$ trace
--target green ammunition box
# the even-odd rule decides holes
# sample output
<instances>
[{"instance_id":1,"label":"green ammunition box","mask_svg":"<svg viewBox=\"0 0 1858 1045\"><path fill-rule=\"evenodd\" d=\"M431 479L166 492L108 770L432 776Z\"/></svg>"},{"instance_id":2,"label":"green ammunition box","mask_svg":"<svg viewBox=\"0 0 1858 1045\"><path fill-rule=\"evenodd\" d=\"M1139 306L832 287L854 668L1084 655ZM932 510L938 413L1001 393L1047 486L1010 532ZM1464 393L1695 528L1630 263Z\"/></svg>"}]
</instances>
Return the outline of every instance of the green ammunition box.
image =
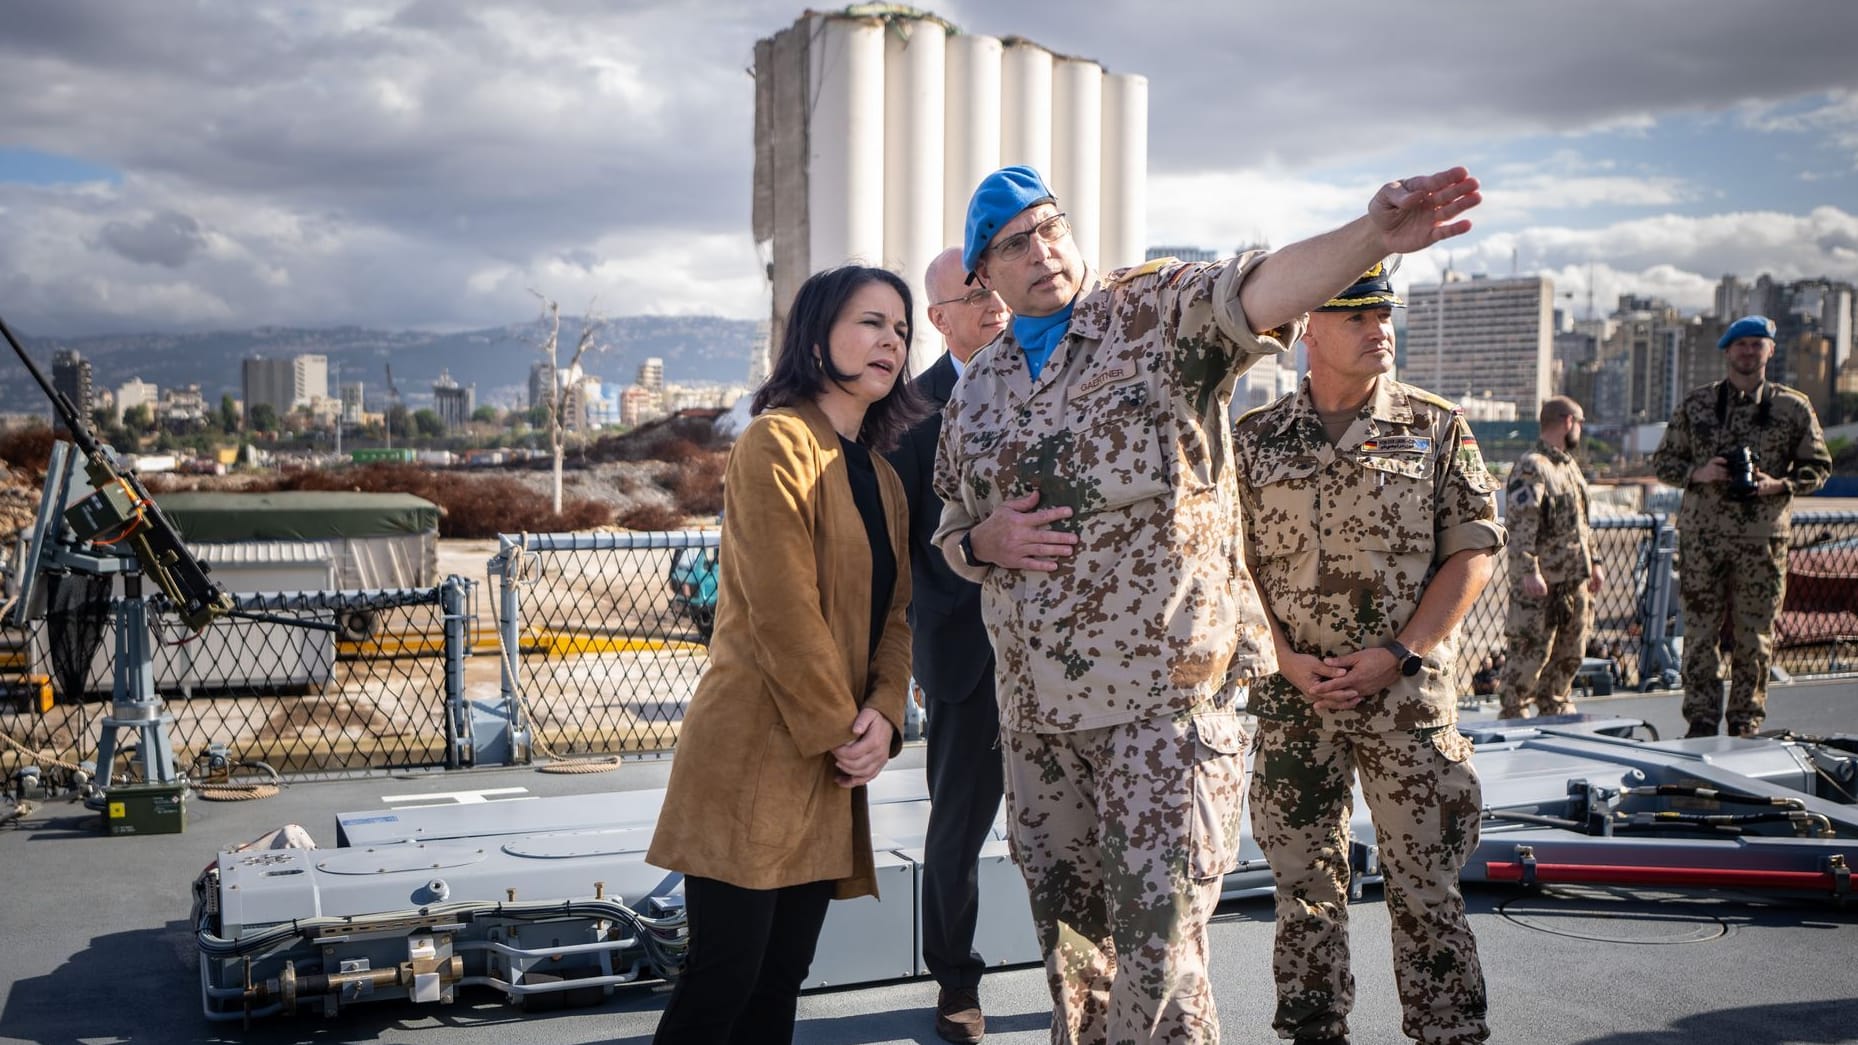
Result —
<instances>
[{"instance_id":1,"label":"green ammunition box","mask_svg":"<svg viewBox=\"0 0 1858 1045\"><path fill-rule=\"evenodd\" d=\"M160 834L182 833L185 826L185 785L178 783L118 787L109 789L105 795L104 818L107 832L112 835Z\"/></svg>"}]
</instances>

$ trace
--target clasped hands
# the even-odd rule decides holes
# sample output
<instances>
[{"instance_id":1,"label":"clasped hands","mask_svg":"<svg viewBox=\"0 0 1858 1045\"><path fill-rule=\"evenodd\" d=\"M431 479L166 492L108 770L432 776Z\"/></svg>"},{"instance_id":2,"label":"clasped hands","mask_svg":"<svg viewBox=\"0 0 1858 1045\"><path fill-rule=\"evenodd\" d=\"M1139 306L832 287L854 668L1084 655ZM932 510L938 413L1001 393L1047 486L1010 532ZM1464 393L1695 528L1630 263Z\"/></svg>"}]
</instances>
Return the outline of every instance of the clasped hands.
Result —
<instances>
[{"instance_id":1,"label":"clasped hands","mask_svg":"<svg viewBox=\"0 0 1858 1045\"><path fill-rule=\"evenodd\" d=\"M1391 651L1381 647L1372 647L1341 656L1325 657L1293 652L1279 654L1279 671L1319 710L1328 712L1354 710L1365 699L1393 685L1400 677L1400 659Z\"/></svg>"}]
</instances>

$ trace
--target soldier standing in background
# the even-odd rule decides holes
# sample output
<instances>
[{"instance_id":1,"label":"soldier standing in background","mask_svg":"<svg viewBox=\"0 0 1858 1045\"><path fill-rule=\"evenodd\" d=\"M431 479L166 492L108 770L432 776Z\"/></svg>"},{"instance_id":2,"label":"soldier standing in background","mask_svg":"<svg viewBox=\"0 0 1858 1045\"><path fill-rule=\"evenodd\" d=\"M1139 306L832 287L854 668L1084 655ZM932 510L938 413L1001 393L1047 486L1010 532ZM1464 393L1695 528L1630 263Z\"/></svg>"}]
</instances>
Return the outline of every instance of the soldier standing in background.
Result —
<instances>
[{"instance_id":1,"label":"soldier standing in background","mask_svg":"<svg viewBox=\"0 0 1858 1045\"><path fill-rule=\"evenodd\" d=\"M1537 445L1517 462L1507 479L1505 525L1508 531L1509 603L1506 625L1507 658L1499 692L1502 718L1522 718L1532 704L1539 715L1566 714L1576 710L1570 698L1573 680L1579 670L1593 622L1592 596L1604 586L1604 568L1594 553L1586 484L1574 455L1585 419L1579 404L1567 396L1546 399L1540 410L1541 434Z\"/></svg>"},{"instance_id":2,"label":"soldier standing in background","mask_svg":"<svg viewBox=\"0 0 1858 1045\"><path fill-rule=\"evenodd\" d=\"M1459 1045L1488 1039L1486 985L1457 879L1478 841L1482 800L1469 740L1456 729L1455 629L1488 581L1506 534L1496 520L1494 485L1461 410L1423 390L1394 381L1393 307L1400 304L1380 264L1312 315L1304 338L1310 369L1297 392L1242 416L1234 427L1247 561L1269 612L1279 672L1256 687L1249 708L1259 721L1250 796L1255 839L1270 864L1276 888L1275 1028L1280 1036L1313 1045L1347 1045L1354 992L1348 937L1349 826L1352 782L1358 775L1379 843L1405 1034L1420 1042Z\"/></svg>"},{"instance_id":3,"label":"soldier standing in background","mask_svg":"<svg viewBox=\"0 0 1858 1045\"><path fill-rule=\"evenodd\" d=\"M1729 367L1724 380L1691 391L1676 409L1652 461L1659 481L1684 489L1679 515L1679 588L1683 606L1683 711L1692 737L1716 735L1725 716L1719 638L1727 629L1731 643L1731 681L1725 718L1731 735L1754 736L1765 719L1766 687L1772 661L1772 627L1782 603L1793 498L1817 492L1831 474L1831 456L1809 400L1802 392L1765 380L1765 369L1774 352L1775 323L1753 314L1732 322L1718 342Z\"/></svg>"},{"instance_id":4,"label":"soldier standing in background","mask_svg":"<svg viewBox=\"0 0 1858 1045\"><path fill-rule=\"evenodd\" d=\"M996 654L1010 846L1025 879L1054 1004L1054 1043L1216 1042L1218 1025L1207 969L1206 925L1218 901L1222 874L1234 867L1243 794L1243 733L1236 706L1240 685L1274 669L1265 614L1238 556L1241 539L1227 409L1237 376L1259 357L1284 351L1301 329L1304 312L1326 300L1377 257L1422 248L1470 228L1457 217L1478 202L1477 183L1461 168L1383 185L1361 219L1312 239L1207 265L1166 259L1104 275L1088 271L1055 197L1030 167L1007 167L984 178L968 206L963 264L1015 313L1007 331L973 358L945 411L934 486L946 505L934 541L956 571L981 585L983 613Z\"/></svg>"}]
</instances>

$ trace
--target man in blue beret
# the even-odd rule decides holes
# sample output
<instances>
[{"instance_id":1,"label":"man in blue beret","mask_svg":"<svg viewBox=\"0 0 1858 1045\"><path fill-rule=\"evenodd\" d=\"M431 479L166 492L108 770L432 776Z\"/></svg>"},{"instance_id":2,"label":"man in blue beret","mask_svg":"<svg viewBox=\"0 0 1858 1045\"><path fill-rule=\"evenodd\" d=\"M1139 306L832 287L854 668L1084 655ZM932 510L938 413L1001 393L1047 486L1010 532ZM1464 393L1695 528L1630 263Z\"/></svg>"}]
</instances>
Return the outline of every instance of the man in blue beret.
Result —
<instances>
[{"instance_id":1,"label":"man in blue beret","mask_svg":"<svg viewBox=\"0 0 1858 1045\"><path fill-rule=\"evenodd\" d=\"M1312 239L1211 264L1162 260L1105 274L1086 267L1059 201L1035 169L1016 165L984 178L969 203L962 259L971 280L997 293L1014 315L1005 332L972 358L945 411L934 484L945 505L934 541L957 573L981 585L982 612L994 647L1010 844L1028 887L1055 1005L1054 1042L1213 1042L1219 1029L1207 972L1206 923L1218 901L1220 876L1235 865L1244 785L1239 703L1252 680L1276 670L1269 624L1245 564L1227 408L1237 377L1259 358L1286 351L1303 330L1304 318L1387 254L1419 250L1469 229L1461 215L1479 202L1478 184L1462 167L1382 185L1361 218Z\"/></svg>"},{"instance_id":2,"label":"man in blue beret","mask_svg":"<svg viewBox=\"0 0 1858 1045\"><path fill-rule=\"evenodd\" d=\"M1783 600L1792 500L1819 490L1830 475L1831 457L1818 420L1805 393L1765 380L1765 369L1775 350L1776 324L1765 316L1749 315L1731 322L1718 342L1729 368L1724 380L1691 391L1675 410L1652 462L1660 481L1684 489L1679 515L1679 586L1683 609L1683 710L1690 737L1715 736L1725 719L1731 736L1755 736L1765 718L1766 686L1772 662L1772 627ZM1725 714L1720 637L1726 638L1731 657L1731 678Z\"/></svg>"}]
</instances>

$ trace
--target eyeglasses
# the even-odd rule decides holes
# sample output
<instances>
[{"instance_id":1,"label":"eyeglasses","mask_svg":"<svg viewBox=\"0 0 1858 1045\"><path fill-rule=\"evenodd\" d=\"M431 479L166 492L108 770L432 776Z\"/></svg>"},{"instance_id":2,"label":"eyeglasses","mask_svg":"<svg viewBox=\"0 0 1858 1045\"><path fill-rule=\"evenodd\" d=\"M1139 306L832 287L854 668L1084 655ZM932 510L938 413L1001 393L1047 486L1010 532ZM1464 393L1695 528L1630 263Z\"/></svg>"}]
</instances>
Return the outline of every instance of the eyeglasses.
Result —
<instances>
[{"instance_id":1,"label":"eyeglasses","mask_svg":"<svg viewBox=\"0 0 1858 1045\"><path fill-rule=\"evenodd\" d=\"M1036 225L1031 230L1015 234L990 247L989 252L1002 261L1011 262L1024 255L1029 247L1032 235L1036 234L1040 240L1049 243L1057 242L1071 230L1065 212L1060 212Z\"/></svg>"},{"instance_id":2,"label":"eyeglasses","mask_svg":"<svg viewBox=\"0 0 1858 1045\"><path fill-rule=\"evenodd\" d=\"M959 297L932 302L931 307L944 306L954 304L961 304L971 306L979 306L984 304L994 297L994 291L983 287L971 291Z\"/></svg>"}]
</instances>

